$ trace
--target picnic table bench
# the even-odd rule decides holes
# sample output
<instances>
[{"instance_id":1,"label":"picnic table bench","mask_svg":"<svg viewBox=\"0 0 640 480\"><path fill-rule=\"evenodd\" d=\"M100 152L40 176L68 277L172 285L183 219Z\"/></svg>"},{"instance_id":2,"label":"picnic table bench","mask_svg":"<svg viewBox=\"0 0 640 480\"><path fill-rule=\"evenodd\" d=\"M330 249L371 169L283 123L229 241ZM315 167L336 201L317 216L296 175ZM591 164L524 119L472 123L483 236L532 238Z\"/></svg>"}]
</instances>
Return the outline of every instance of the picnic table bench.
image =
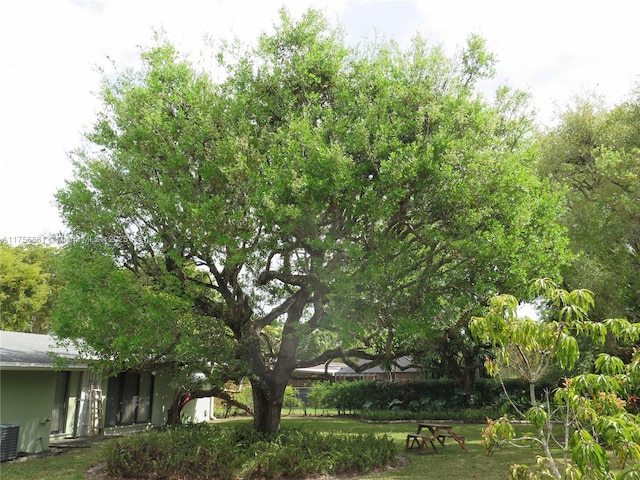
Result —
<instances>
[{"instance_id":1,"label":"picnic table bench","mask_svg":"<svg viewBox=\"0 0 640 480\"><path fill-rule=\"evenodd\" d=\"M406 449L410 449L416 447L420 448L421 453L438 453L434 443L435 437L427 435L422 435L418 434L408 434L406 442ZM431 446L431 449L427 449L426 442L429 442Z\"/></svg>"},{"instance_id":2,"label":"picnic table bench","mask_svg":"<svg viewBox=\"0 0 640 480\"><path fill-rule=\"evenodd\" d=\"M465 444L465 437L456 434L451 425L435 423L419 423L416 434L407 434L406 445L406 449L411 449L417 447L420 449L420 453L433 453L437 455L438 451L434 442L437 441L443 448L445 445L445 441L448 437L454 439L465 452L468 451ZM429 433L423 432L423 429L429 430Z\"/></svg>"}]
</instances>

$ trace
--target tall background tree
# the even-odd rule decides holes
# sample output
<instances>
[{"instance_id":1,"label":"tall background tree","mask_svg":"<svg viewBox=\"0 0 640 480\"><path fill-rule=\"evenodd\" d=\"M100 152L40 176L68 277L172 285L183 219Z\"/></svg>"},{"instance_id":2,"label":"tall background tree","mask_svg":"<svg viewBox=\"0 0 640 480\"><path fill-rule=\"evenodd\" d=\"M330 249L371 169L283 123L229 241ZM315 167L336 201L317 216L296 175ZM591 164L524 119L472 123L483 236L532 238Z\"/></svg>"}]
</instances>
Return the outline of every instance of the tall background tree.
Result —
<instances>
[{"instance_id":1,"label":"tall background tree","mask_svg":"<svg viewBox=\"0 0 640 480\"><path fill-rule=\"evenodd\" d=\"M563 219L570 235L572 248L577 255L575 260L563 273L566 284L572 288L583 284L590 285L596 297L596 315L602 318L624 317L634 322L640 321L640 89L629 95L629 100L614 107L607 107L603 100L594 94L588 94L578 99L561 113L559 125L547 132L542 141L543 153L541 172L553 179L559 187L567 190L567 212Z\"/></svg>"},{"instance_id":2,"label":"tall background tree","mask_svg":"<svg viewBox=\"0 0 640 480\"><path fill-rule=\"evenodd\" d=\"M58 287L58 283L53 271L53 262L57 251L55 248L42 245L29 244L13 246L0 241L0 330L4 330L37 333L48 333L50 321Z\"/></svg>"},{"instance_id":3,"label":"tall background tree","mask_svg":"<svg viewBox=\"0 0 640 480\"><path fill-rule=\"evenodd\" d=\"M494 61L479 37L471 36L465 48L451 59L418 37L406 52L390 41L349 48L340 29L331 29L320 13L311 10L296 22L284 11L274 34L261 36L256 49L224 48L216 55L226 75L217 82L185 60L164 40L142 54L142 67L105 80L101 95L105 107L87 137L88 143L75 153L76 175L56 196L63 216L76 239L63 256L66 284L54 326L62 338L79 339L94 353L118 367L157 363L182 372L190 362L217 381L228 375L247 376L252 384L255 429L266 433L279 428L284 391L293 369L340 358L352 365L356 357L377 365L423 347L427 339L465 318L493 292L522 285L532 276L553 275L566 256L564 232L556 223L562 200L535 174L536 152L529 140L530 123L524 111L525 97L502 87L491 100L475 93L476 83L493 75Z\"/></svg>"}]
</instances>

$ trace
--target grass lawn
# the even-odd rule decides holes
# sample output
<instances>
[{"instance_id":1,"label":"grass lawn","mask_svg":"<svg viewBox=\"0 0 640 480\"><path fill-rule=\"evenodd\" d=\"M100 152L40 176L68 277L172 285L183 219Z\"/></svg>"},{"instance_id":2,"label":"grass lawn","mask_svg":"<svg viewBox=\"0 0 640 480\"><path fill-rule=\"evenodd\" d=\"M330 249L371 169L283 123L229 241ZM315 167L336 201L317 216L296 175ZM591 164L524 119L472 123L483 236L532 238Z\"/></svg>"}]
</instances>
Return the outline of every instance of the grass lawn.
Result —
<instances>
[{"instance_id":1,"label":"grass lawn","mask_svg":"<svg viewBox=\"0 0 640 480\"><path fill-rule=\"evenodd\" d=\"M298 419L286 419L287 423L291 422L309 429L320 430L339 430L356 433L385 433L391 435L395 440L399 454L409 459L410 463L406 467L374 475L370 477L382 480L392 480L426 478L442 478L448 480L467 480L472 479L495 480L508 478L509 466L515 463L526 463L530 465L535 464L535 453L528 449L511 448L495 451L491 456L487 456L481 442L481 434L486 424L454 424L454 431L464 437L468 452L464 452L453 440L448 439L443 449L436 443L439 453L423 455L417 449L405 450L406 434L415 433L417 422L380 424L362 423L352 419L332 418L300 418Z\"/></svg>"},{"instance_id":2,"label":"grass lawn","mask_svg":"<svg viewBox=\"0 0 640 480\"><path fill-rule=\"evenodd\" d=\"M439 448L439 454L421 455L417 449L405 450L406 433L415 433L416 423L395 423L383 424L363 423L349 418L327 417L284 417L283 425L292 425L315 431L342 431L356 433L387 433L395 439L399 454L409 459L409 466L373 475L368 477L383 480L411 479L429 477L451 480L474 479L495 480L507 478L510 464L519 463L534 464L536 452L526 449L509 448L496 451L492 456L486 456L481 441L482 424L455 424L455 432L466 437L468 452L464 452L456 443L448 439L445 448ZM90 447L65 450L62 454L20 462L0 464L0 479L5 480L83 480L85 471L102 460L103 442L95 442ZM223 420L249 422L248 418L239 420Z\"/></svg>"},{"instance_id":3,"label":"grass lawn","mask_svg":"<svg viewBox=\"0 0 640 480\"><path fill-rule=\"evenodd\" d=\"M15 462L0 463L0 479L5 480L85 480L85 471L102 460L102 453L105 442L93 442L90 447L65 449L61 454Z\"/></svg>"}]
</instances>

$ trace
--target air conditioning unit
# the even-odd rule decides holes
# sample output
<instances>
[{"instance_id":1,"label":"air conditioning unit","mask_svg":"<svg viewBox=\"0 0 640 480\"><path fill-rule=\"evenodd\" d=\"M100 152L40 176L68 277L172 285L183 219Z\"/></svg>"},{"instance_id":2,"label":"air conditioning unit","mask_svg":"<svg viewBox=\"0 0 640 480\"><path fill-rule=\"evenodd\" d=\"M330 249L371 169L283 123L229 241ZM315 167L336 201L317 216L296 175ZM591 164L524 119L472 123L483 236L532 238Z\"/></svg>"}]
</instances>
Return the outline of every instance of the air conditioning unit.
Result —
<instances>
[{"instance_id":1,"label":"air conditioning unit","mask_svg":"<svg viewBox=\"0 0 640 480\"><path fill-rule=\"evenodd\" d=\"M19 425L2 424L0 427L0 462L10 461L15 460L17 456L19 432Z\"/></svg>"}]
</instances>

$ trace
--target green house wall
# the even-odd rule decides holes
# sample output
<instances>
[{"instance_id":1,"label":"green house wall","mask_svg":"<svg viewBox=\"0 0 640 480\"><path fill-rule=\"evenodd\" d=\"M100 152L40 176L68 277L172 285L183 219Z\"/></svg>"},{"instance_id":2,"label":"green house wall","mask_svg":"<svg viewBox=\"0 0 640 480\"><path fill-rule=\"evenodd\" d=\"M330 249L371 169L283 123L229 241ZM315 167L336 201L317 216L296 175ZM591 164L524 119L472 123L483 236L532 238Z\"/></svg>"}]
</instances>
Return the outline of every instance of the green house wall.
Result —
<instances>
[{"instance_id":1,"label":"green house wall","mask_svg":"<svg viewBox=\"0 0 640 480\"><path fill-rule=\"evenodd\" d=\"M53 408L56 380L56 371L39 371L9 370L0 372L0 424L20 425L18 448L18 452L37 453L48 450L49 446L50 418Z\"/></svg>"}]
</instances>

